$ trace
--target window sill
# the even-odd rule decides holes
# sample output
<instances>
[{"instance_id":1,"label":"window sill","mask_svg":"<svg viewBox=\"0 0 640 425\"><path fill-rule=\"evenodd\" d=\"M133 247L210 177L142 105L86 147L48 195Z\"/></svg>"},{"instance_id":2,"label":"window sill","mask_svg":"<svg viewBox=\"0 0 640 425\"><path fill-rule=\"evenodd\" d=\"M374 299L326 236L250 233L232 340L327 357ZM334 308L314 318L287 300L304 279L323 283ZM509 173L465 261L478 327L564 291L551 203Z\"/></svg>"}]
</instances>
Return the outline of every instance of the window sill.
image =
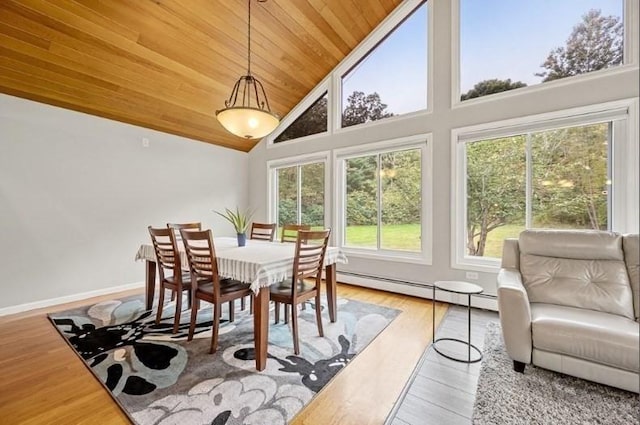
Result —
<instances>
[{"instance_id":1,"label":"window sill","mask_svg":"<svg viewBox=\"0 0 640 425\"><path fill-rule=\"evenodd\" d=\"M451 265L452 269L465 270L469 270L490 273L498 273L501 267L501 260L496 258L482 258L464 257L464 258L453 261Z\"/></svg>"},{"instance_id":2,"label":"window sill","mask_svg":"<svg viewBox=\"0 0 640 425\"><path fill-rule=\"evenodd\" d=\"M346 254L347 258L352 257L358 258L380 260L384 261L409 263L423 265L432 265L431 255L426 253L390 251L381 251L361 249L345 247L344 246L340 249Z\"/></svg>"}]
</instances>

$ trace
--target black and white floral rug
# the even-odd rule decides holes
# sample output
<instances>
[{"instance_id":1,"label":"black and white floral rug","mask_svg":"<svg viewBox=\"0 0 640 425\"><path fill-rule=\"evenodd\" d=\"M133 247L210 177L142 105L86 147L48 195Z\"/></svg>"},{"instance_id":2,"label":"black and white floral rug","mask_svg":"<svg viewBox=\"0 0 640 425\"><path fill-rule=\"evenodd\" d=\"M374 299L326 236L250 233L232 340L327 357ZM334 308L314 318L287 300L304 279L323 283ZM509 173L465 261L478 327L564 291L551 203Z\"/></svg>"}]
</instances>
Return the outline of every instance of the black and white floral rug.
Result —
<instances>
[{"instance_id":1,"label":"black and white floral rug","mask_svg":"<svg viewBox=\"0 0 640 425\"><path fill-rule=\"evenodd\" d=\"M526 425L530 424L549 425L561 424L566 425L602 424L637 425L640 419L640 398L637 394L529 365L523 374L513 371L512 362L505 351L500 325L496 323L490 323L487 327L483 357L473 414L473 424L478 425L493 424Z\"/></svg>"},{"instance_id":2,"label":"black and white floral rug","mask_svg":"<svg viewBox=\"0 0 640 425\"><path fill-rule=\"evenodd\" d=\"M338 321L332 324L324 313L324 337L318 337L313 304L299 314L301 356L294 356L290 325L273 323L273 310L270 315L269 344L267 366L261 373L255 370L253 346L253 317L236 306L236 320L228 323L225 310L220 328L219 345L216 354L209 354L212 318L210 305L204 303L198 314L198 324L193 342L186 341L190 311L184 311L180 332L172 334L174 303L165 304L162 323L155 325L155 311L145 311L143 297L136 296L52 314L48 317L136 424L284 424L290 421L321 389L380 333L401 312L386 307L344 299L338 300Z\"/></svg>"}]
</instances>

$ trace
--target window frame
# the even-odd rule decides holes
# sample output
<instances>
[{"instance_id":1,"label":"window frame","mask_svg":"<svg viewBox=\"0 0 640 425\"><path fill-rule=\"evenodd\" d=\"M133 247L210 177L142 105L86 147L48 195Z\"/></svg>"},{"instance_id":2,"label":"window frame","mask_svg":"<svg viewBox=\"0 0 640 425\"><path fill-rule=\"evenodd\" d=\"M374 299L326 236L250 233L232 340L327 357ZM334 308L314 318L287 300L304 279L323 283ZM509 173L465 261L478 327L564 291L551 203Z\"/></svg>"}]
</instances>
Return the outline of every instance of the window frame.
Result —
<instances>
[{"instance_id":1,"label":"window frame","mask_svg":"<svg viewBox=\"0 0 640 425\"><path fill-rule=\"evenodd\" d=\"M349 256L374 259L382 259L426 265L432 265L433 217L432 189L433 160L432 133L425 133L391 140L335 150L333 154L335 188L334 223L334 242ZM397 250L360 248L345 246L344 242L346 234L345 230L346 218L345 208L346 204L346 188L345 161L352 158L387 153L420 148L421 152L421 250L413 252Z\"/></svg>"},{"instance_id":2,"label":"window frame","mask_svg":"<svg viewBox=\"0 0 640 425\"><path fill-rule=\"evenodd\" d=\"M577 108L459 128L451 129L452 181L451 195L452 225L451 265L452 269L473 270L485 272L498 272L501 259L490 257L474 257L466 254L466 197L466 165L465 144L471 142L511 136L565 127L587 125L607 121L613 121L613 144L610 157L612 186L610 226L611 230L624 233L637 233L640 219L637 207L640 197L638 193L640 173L638 138L638 98L632 98L623 100Z\"/></svg>"},{"instance_id":3,"label":"window frame","mask_svg":"<svg viewBox=\"0 0 640 425\"><path fill-rule=\"evenodd\" d=\"M624 30L623 63L615 67L586 73L528 86L483 96L462 101L460 98L461 94L460 81L461 77L460 18L460 0L451 0L451 109L455 110L462 107L480 104L489 101L497 101L522 94L533 93L543 90L553 90L563 86L570 85L583 81L587 81L600 78L604 75L610 75L623 74L629 70L638 68L638 47L638 35L639 29L637 19L640 7L637 0L623 0L623 24Z\"/></svg>"},{"instance_id":4,"label":"window frame","mask_svg":"<svg viewBox=\"0 0 640 425\"><path fill-rule=\"evenodd\" d=\"M330 151L321 152L282 159L267 161L267 169L268 175L267 179L268 189L268 216L269 222L274 223L278 226L278 180L277 173L279 169L318 163L324 163L324 227L328 228L331 221L329 200L331 191L330 180Z\"/></svg>"}]
</instances>

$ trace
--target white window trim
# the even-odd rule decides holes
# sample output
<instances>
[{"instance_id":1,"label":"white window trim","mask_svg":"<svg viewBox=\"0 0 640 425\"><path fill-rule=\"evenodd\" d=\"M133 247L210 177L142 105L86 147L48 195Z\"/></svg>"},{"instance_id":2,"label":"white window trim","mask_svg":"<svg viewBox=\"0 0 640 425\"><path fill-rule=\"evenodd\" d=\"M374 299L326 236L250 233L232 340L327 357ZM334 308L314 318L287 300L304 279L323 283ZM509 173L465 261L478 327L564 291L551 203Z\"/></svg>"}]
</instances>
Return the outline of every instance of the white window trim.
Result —
<instances>
[{"instance_id":1,"label":"white window trim","mask_svg":"<svg viewBox=\"0 0 640 425\"><path fill-rule=\"evenodd\" d=\"M426 115L433 112L433 71L434 53L433 44L434 34L433 1L426 1L427 13L427 74L425 78L427 82L427 108L379 120L342 128L342 77L367 56L367 54L383 40L418 7L422 4L423 0L405 0L368 36L331 72L332 80L332 94L330 98L333 108L331 117L333 134L340 134L351 130L366 128L382 122L419 115Z\"/></svg>"},{"instance_id":2,"label":"white window trim","mask_svg":"<svg viewBox=\"0 0 640 425\"><path fill-rule=\"evenodd\" d=\"M497 272L500 267L500 259L466 256L466 169L465 144L472 141L513 135L542 128L555 128L565 126L589 124L598 121L602 121L602 117L620 115L626 108L625 124L614 125L614 132L625 132L614 144L612 155L612 176L613 184L612 201L613 205L612 230L627 233L638 233L639 212L637 207L640 201L639 188L640 172L638 138L638 97L618 101L565 110L453 129L451 133L452 183L451 205L453 216L451 232L453 239L451 246L451 265L452 269L475 270L485 272Z\"/></svg>"},{"instance_id":3,"label":"white window trim","mask_svg":"<svg viewBox=\"0 0 640 425\"><path fill-rule=\"evenodd\" d=\"M460 100L461 93L460 82L461 73L460 64L460 0L452 0L451 5L451 70L452 74L451 85L451 109L454 110L463 107L497 101L516 96L548 90L552 90L565 86L601 78L601 76L622 74L634 69L638 69L638 34L639 30L638 19L639 8L637 0L625 0L623 5L624 37L624 63L612 68L600 70L574 76L528 86L463 101Z\"/></svg>"},{"instance_id":4,"label":"white window trim","mask_svg":"<svg viewBox=\"0 0 640 425\"><path fill-rule=\"evenodd\" d=\"M330 227L331 219L330 213L331 211L329 200L331 191L330 182L331 171L330 166L330 151L324 151L315 153L280 159L269 161L267 163L268 205L268 216L269 222L274 223L278 222L276 198L278 194L277 173L278 169L315 163L324 163L324 227Z\"/></svg>"},{"instance_id":5,"label":"white window trim","mask_svg":"<svg viewBox=\"0 0 640 425\"><path fill-rule=\"evenodd\" d=\"M335 190L334 221L335 226L334 233L335 237L334 243L341 247L349 256L373 259L380 259L427 265L432 265L433 219L432 181L433 158L432 133L428 133L386 141L356 146L335 150L333 154ZM347 247L343 245L344 238L345 218L344 214L345 198L344 160L354 157L391 152L413 148L421 148L421 166L422 170L421 193L422 198L421 217L421 240L422 244L420 252L410 252L390 250L382 250Z\"/></svg>"}]
</instances>

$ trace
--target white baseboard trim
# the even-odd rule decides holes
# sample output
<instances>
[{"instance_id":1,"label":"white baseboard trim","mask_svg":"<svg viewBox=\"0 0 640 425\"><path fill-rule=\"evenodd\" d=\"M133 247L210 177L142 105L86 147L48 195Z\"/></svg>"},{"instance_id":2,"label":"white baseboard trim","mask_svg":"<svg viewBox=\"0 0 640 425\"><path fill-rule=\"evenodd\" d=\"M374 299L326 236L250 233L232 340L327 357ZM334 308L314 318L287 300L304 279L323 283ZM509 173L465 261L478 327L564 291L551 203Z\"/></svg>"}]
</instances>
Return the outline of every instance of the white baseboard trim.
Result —
<instances>
[{"instance_id":1,"label":"white baseboard trim","mask_svg":"<svg viewBox=\"0 0 640 425\"><path fill-rule=\"evenodd\" d=\"M133 283L86 292L60 297L37 301L8 307L0 308L0 316L10 315L27 311L76 301L128 290L135 289L144 288L145 284L144 282L136 282Z\"/></svg>"},{"instance_id":2,"label":"white baseboard trim","mask_svg":"<svg viewBox=\"0 0 640 425\"><path fill-rule=\"evenodd\" d=\"M350 274L344 274L337 272L337 278L338 282L396 293L428 299L432 299L433 295L432 285L421 285L413 283L390 282L372 277L355 276ZM490 296L471 296L471 306L494 311L498 311L497 298ZM467 306L467 296L436 290L436 300L458 305Z\"/></svg>"}]
</instances>

